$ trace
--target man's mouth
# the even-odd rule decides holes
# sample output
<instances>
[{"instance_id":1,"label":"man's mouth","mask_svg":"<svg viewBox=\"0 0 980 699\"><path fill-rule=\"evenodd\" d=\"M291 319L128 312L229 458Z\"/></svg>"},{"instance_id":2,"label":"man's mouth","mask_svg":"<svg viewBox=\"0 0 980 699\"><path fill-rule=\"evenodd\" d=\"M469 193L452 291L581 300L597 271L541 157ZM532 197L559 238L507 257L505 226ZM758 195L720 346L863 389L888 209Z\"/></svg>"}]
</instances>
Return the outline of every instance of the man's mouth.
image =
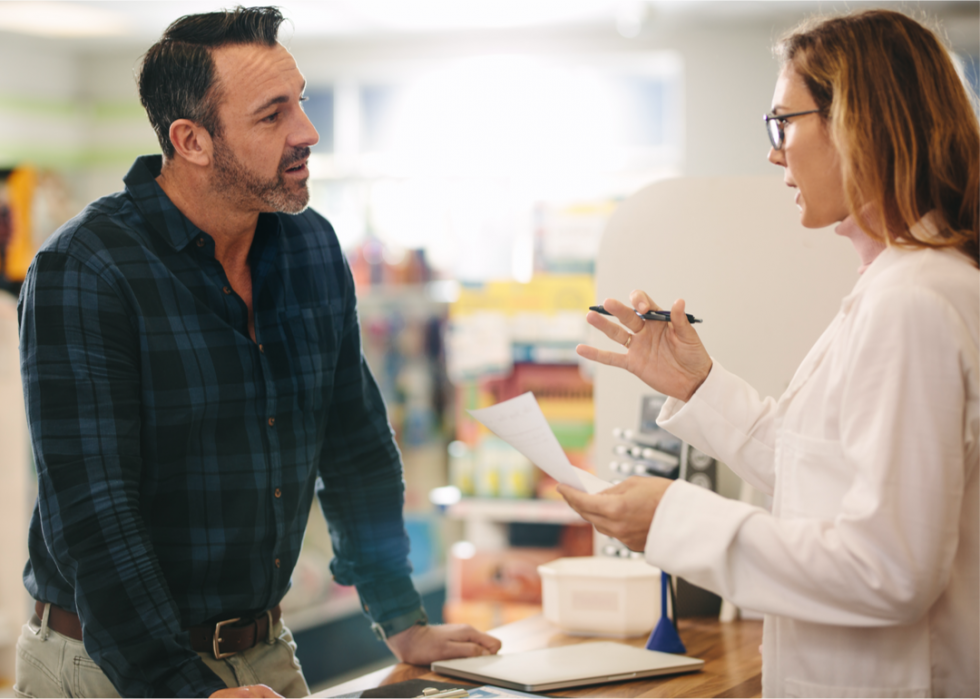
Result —
<instances>
[{"instance_id":1,"label":"man's mouth","mask_svg":"<svg viewBox=\"0 0 980 699\"><path fill-rule=\"evenodd\" d=\"M285 170L286 173L298 174L306 171L306 159L290 167Z\"/></svg>"}]
</instances>

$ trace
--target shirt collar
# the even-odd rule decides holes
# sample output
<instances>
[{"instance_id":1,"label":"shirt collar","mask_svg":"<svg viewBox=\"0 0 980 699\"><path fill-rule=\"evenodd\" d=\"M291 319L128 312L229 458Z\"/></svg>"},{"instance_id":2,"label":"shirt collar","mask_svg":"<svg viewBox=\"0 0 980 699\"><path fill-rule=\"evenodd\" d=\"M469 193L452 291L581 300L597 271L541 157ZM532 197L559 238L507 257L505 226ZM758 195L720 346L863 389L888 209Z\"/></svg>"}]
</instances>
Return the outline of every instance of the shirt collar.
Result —
<instances>
[{"instance_id":1,"label":"shirt collar","mask_svg":"<svg viewBox=\"0 0 980 699\"><path fill-rule=\"evenodd\" d=\"M127 192L131 197L151 229L177 250L181 250L202 233L170 200L156 181L162 169L162 155L157 155L139 156L123 179Z\"/></svg>"},{"instance_id":2,"label":"shirt collar","mask_svg":"<svg viewBox=\"0 0 980 699\"><path fill-rule=\"evenodd\" d=\"M880 251L862 273L851 293L842 301L842 308L846 311L851 307L856 299L871 283L878 276L897 263L907 255L915 252L915 251L892 244ZM932 212L928 212L924 217L910 227L910 231L914 232L919 240L926 240L939 238L938 230Z\"/></svg>"},{"instance_id":3,"label":"shirt collar","mask_svg":"<svg viewBox=\"0 0 980 699\"><path fill-rule=\"evenodd\" d=\"M171 201L156 180L162 169L162 155L139 156L123 179L126 190L152 230L179 252L201 235L209 236L190 221ZM277 238L280 232L279 217L271 213L261 213L257 224L256 241L261 241L264 246L272 239Z\"/></svg>"}]
</instances>

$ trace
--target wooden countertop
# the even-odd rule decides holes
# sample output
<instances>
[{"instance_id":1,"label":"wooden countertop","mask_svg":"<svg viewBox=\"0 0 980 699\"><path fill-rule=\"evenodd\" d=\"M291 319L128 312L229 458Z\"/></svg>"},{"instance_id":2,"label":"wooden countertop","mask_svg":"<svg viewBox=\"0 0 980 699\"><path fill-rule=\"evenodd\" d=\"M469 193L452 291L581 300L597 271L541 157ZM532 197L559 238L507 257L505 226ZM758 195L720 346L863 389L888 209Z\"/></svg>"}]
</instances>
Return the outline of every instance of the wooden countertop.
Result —
<instances>
[{"instance_id":1,"label":"wooden countertop","mask_svg":"<svg viewBox=\"0 0 980 699\"><path fill-rule=\"evenodd\" d=\"M569 697L761 697L761 657L762 621L743 620L723 623L712 617L680 619L679 632L690 656L704 659L705 665L701 672L672 676L598 685L547 692L548 696ZM511 653L598 640L610 640L566 635L539 615L497 628L489 632L503 641L502 653ZM323 691L313 696L327 697L356 692L405 680L419 678L450 682L454 680L431 672L427 668L399 663ZM612 639L641 648L646 643L646 636L632 639Z\"/></svg>"}]
</instances>

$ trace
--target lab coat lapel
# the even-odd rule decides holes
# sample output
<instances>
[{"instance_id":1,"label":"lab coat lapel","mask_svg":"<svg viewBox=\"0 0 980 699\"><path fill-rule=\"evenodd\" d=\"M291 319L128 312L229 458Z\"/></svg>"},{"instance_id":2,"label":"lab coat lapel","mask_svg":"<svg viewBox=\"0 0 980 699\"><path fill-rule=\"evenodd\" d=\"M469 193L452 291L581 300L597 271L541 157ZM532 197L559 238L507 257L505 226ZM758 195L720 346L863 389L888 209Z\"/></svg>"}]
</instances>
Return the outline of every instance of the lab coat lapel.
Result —
<instances>
[{"instance_id":1,"label":"lab coat lapel","mask_svg":"<svg viewBox=\"0 0 980 699\"><path fill-rule=\"evenodd\" d=\"M891 246L883 251L865 271L858 280L852 292L842 300L840 309L834 319L811 349L797 370L787 389L779 400L779 411L784 414L786 406L813 375L844 325L856 302L875 277L894 264L903 252Z\"/></svg>"}]
</instances>

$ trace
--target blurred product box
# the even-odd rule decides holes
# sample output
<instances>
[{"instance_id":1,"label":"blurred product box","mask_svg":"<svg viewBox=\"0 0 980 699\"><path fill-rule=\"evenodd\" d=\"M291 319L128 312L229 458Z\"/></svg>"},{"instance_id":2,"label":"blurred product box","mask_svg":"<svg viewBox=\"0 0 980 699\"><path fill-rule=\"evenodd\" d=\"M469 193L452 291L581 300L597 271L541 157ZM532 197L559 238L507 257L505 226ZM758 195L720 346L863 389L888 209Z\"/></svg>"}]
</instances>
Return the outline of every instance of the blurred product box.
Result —
<instances>
[{"instance_id":1,"label":"blurred product box","mask_svg":"<svg viewBox=\"0 0 980 699\"><path fill-rule=\"evenodd\" d=\"M497 551L476 551L465 557L461 557L454 548L449 558L449 568L448 599L461 601L490 601L540 605L542 592L538 566L561 557L561 551L556 548L510 548Z\"/></svg>"},{"instance_id":2,"label":"blurred product box","mask_svg":"<svg viewBox=\"0 0 980 699\"><path fill-rule=\"evenodd\" d=\"M588 556L556 559L538 567L542 579L543 605L545 618L570 634L624 638L649 634L660 617L660 571L641 560L622 558Z\"/></svg>"},{"instance_id":3,"label":"blurred product box","mask_svg":"<svg viewBox=\"0 0 980 699\"><path fill-rule=\"evenodd\" d=\"M445 603L443 611L443 618L445 623L459 623L468 624L482 631L486 631L542 613L542 608L540 604L506 603L491 601L460 600L456 601L450 600Z\"/></svg>"}]
</instances>

